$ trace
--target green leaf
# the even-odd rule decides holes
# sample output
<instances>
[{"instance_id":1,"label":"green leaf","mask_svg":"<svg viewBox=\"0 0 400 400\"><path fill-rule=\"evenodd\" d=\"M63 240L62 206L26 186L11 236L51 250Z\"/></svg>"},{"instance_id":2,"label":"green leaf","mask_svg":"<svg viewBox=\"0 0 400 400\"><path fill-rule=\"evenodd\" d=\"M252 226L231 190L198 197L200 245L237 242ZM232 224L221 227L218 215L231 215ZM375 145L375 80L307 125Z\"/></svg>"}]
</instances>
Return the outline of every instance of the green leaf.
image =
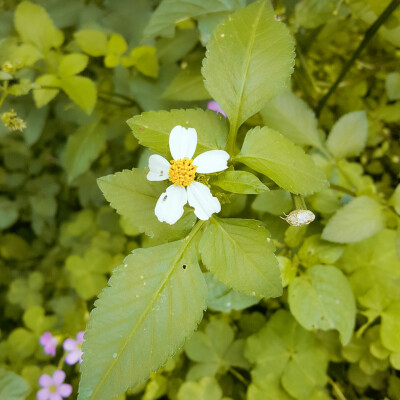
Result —
<instances>
[{"instance_id":1,"label":"green leaf","mask_svg":"<svg viewBox=\"0 0 400 400\"><path fill-rule=\"evenodd\" d=\"M257 196L252 204L252 208L256 211L264 213L267 212L274 215L278 216L282 216L283 214L288 213L293 209L293 201L289 192L281 189L277 189L275 190L271 190L265 193L263 193Z\"/></svg>"},{"instance_id":2,"label":"green leaf","mask_svg":"<svg viewBox=\"0 0 400 400\"><path fill-rule=\"evenodd\" d=\"M63 42L64 38L63 32L55 28L52 21L44 8L27 1L22 1L16 8L14 19L15 27L22 40L27 43L33 44L40 49L42 53L46 53L51 47L60 47Z\"/></svg>"},{"instance_id":3,"label":"green leaf","mask_svg":"<svg viewBox=\"0 0 400 400\"><path fill-rule=\"evenodd\" d=\"M256 381L252 381L248 388L247 395L247 400L293 400L293 397L288 394L281 385L280 381L279 376L271 373L267 375L262 379Z\"/></svg>"},{"instance_id":4,"label":"green leaf","mask_svg":"<svg viewBox=\"0 0 400 400\"><path fill-rule=\"evenodd\" d=\"M121 61L123 66L127 67L134 66L138 71L147 76L154 78L158 78L158 62L156 54L156 48L153 46L139 46L132 49L128 57L123 57Z\"/></svg>"},{"instance_id":5,"label":"green leaf","mask_svg":"<svg viewBox=\"0 0 400 400\"><path fill-rule=\"evenodd\" d=\"M199 249L203 262L210 271L221 281L234 289L253 296L264 297L276 297L282 295L282 287L278 263L274 253L275 249L269 237L268 231L260 225L260 221L240 219L221 219L213 216L205 230L199 244Z\"/></svg>"},{"instance_id":6,"label":"green leaf","mask_svg":"<svg viewBox=\"0 0 400 400\"><path fill-rule=\"evenodd\" d=\"M39 335L46 331L50 330L57 322L57 316L45 316L45 311L43 307L39 306L32 306L25 311L23 315L23 320L26 327L30 329L35 333Z\"/></svg>"},{"instance_id":7,"label":"green leaf","mask_svg":"<svg viewBox=\"0 0 400 400\"><path fill-rule=\"evenodd\" d=\"M97 90L95 85L93 81L87 77L77 76L71 76L67 77L63 77L61 81L61 87L64 91L70 98L74 102L88 114L91 114L95 105L97 98Z\"/></svg>"},{"instance_id":8,"label":"green leaf","mask_svg":"<svg viewBox=\"0 0 400 400\"><path fill-rule=\"evenodd\" d=\"M62 57L60 63L58 67L58 75L63 78L75 75L83 71L87 66L89 59L89 57L83 54L73 53L74 54L69 54Z\"/></svg>"},{"instance_id":9,"label":"green leaf","mask_svg":"<svg viewBox=\"0 0 400 400\"><path fill-rule=\"evenodd\" d=\"M82 372L78 400L110 399L124 392L129 388L147 379L151 371L156 371L183 343L187 336L193 332L201 318L206 305L207 288L197 260L196 252L189 239L170 243L147 249L138 249L124 259L124 263L115 270L108 287L104 289L96 303L91 315L82 349L84 353L81 368Z\"/></svg>"},{"instance_id":10,"label":"green leaf","mask_svg":"<svg viewBox=\"0 0 400 400\"><path fill-rule=\"evenodd\" d=\"M175 27L175 23L190 18L194 17L194 18L236 9L244 6L244 0L238 0L163 0L152 16L144 32L144 39L146 39L159 35L166 37L171 37L174 35Z\"/></svg>"},{"instance_id":11,"label":"green leaf","mask_svg":"<svg viewBox=\"0 0 400 400\"><path fill-rule=\"evenodd\" d=\"M383 213L382 206L375 200L366 196L362 196L353 199L350 203L339 209L328 222L322 233L322 239L339 243L352 243L360 241L374 235L385 228L385 219Z\"/></svg>"},{"instance_id":12,"label":"green leaf","mask_svg":"<svg viewBox=\"0 0 400 400\"><path fill-rule=\"evenodd\" d=\"M217 178L211 181L212 185L219 187L229 192L243 194L257 194L265 192L269 190L255 175L249 172L245 171L226 171L219 174Z\"/></svg>"},{"instance_id":13,"label":"green leaf","mask_svg":"<svg viewBox=\"0 0 400 400\"><path fill-rule=\"evenodd\" d=\"M356 309L354 297L349 283L341 271L335 267L331 266L315 266L308 270L307 273L296 278L289 286L289 303L291 312L296 319L305 329L310 330L318 329L325 330L335 329L339 331L342 343L344 345L348 344L351 338L355 324Z\"/></svg>"},{"instance_id":14,"label":"green leaf","mask_svg":"<svg viewBox=\"0 0 400 400\"><path fill-rule=\"evenodd\" d=\"M74 33L74 37L82 51L94 57L98 57L107 54L107 36L103 32L96 30L89 29L85 29Z\"/></svg>"},{"instance_id":15,"label":"green leaf","mask_svg":"<svg viewBox=\"0 0 400 400\"><path fill-rule=\"evenodd\" d=\"M260 111L264 124L268 127L278 131L295 143L299 145L309 145L317 148L321 148L322 144L318 128L318 121L314 113L307 104L307 103L298 97L290 91L285 91L274 98Z\"/></svg>"},{"instance_id":16,"label":"green leaf","mask_svg":"<svg viewBox=\"0 0 400 400\"><path fill-rule=\"evenodd\" d=\"M195 154L198 154L209 150L220 149L224 149L226 144L228 127L226 119L209 110L204 111L199 109L190 109L186 110L178 110L150 112L145 112L126 121L141 145L148 147L158 153L166 155L169 154L169 135L173 127L180 125L184 127L191 127L196 129L198 138L198 143Z\"/></svg>"},{"instance_id":17,"label":"green leaf","mask_svg":"<svg viewBox=\"0 0 400 400\"><path fill-rule=\"evenodd\" d=\"M68 176L69 184L77 177L88 170L93 161L97 158L105 146L105 129L98 119L86 125L80 126L68 139L66 147L64 163Z\"/></svg>"},{"instance_id":18,"label":"green leaf","mask_svg":"<svg viewBox=\"0 0 400 400\"><path fill-rule=\"evenodd\" d=\"M400 215L400 182L396 187L391 197L390 196L389 204L393 206L396 212Z\"/></svg>"},{"instance_id":19,"label":"green leaf","mask_svg":"<svg viewBox=\"0 0 400 400\"><path fill-rule=\"evenodd\" d=\"M119 34L113 33L110 37L107 44L107 53L109 54L120 55L124 53L127 49L127 44L124 38L124 37Z\"/></svg>"},{"instance_id":20,"label":"green leaf","mask_svg":"<svg viewBox=\"0 0 400 400\"><path fill-rule=\"evenodd\" d=\"M318 343L315 335L303 329L286 310L278 310L269 320L262 330L248 338L245 353L249 361L256 364L252 372L252 386L265 387L264 382L271 375L279 377L283 387L293 397L300 400L309 400L315 388L325 385L326 379L326 371L328 360L326 355Z\"/></svg>"},{"instance_id":21,"label":"green leaf","mask_svg":"<svg viewBox=\"0 0 400 400\"><path fill-rule=\"evenodd\" d=\"M400 98L400 73L398 72L392 72L387 75L385 84L386 88L387 95L390 101L391 100L399 100Z\"/></svg>"},{"instance_id":22,"label":"green leaf","mask_svg":"<svg viewBox=\"0 0 400 400\"><path fill-rule=\"evenodd\" d=\"M222 391L217 381L214 378L206 377L197 382L187 382L183 383L179 389L177 396L177 400L185 400L189 399L194 400L222 400Z\"/></svg>"},{"instance_id":23,"label":"green leaf","mask_svg":"<svg viewBox=\"0 0 400 400\"><path fill-rule=\"evenodd\" d=\"M267 127L256 127L248 132L246 136L240 153L236 158L236 160L269 177L281 187L293 193L305 195L319 191L326 187L328 183L322 170L316 166L310 156L304 153L303 149L296 145L279 133Z\"/></svg>"},{"instance_id":24,"label":"green leaf","mask_svg":"<svg viewBox=\"0 0 400 400\"><path fill-rule=\"evenodd\" d=\"M278 94L288 85L294 64L294 42L285 25L275 19L273 8L268 1L259 1L237 12L230 18L222 22L214 31L207 48L206 58L203 63L203 73L207 90L223 109L227 115L231 124L235 130L247 119L262 109L269 100Z\"/></svg>"},{"instance_id":25,"label":"green leaf","mask_svg":"<svg viewBox=\"0 0 400 400\"><path fill-rule=\"evenodd\" d=\"M14 224L18 219L19 213L19 211L17 203L10 200L6 197L1 196L0 199L0 229L4 229L8 228Z\"/></svg>"},{"instance_id":26,"label":"green leaf","mask_svg":"<svg viewBox=\"0 0 400 400\"><path fill-rule=\"evenodd\" d=\"M2 368L0 370L0 400L23 400L27 398L31 391L30 385L20 376L11 371L8 371Z\"/></svg>"},{"instance_id":27,"label":"green leaf","mask_svg":"<svg viewBox=\"0 0 400 400\"><path fill-rule=\"evenodd\" d=\"M33 96L36 106L40 108L47 104L58 94L60 90L58 88L61 84L60 80L54 75L41 75L36 79L36 83L40 85L40 86L55 87L54 89L37 89L33 90Z\"/></svg>"},{"instance_id":28,"label":"green leaf","mask_svg":"<svg viewBox=\"0 0 400 400\"><path fill-rule=\"evenodd\" d=\"M182 218L173 226L160 222L155 215L154 210L159 197L165 190L167 186L167 182L151 182L147 180L145 171L137 169L131 170L124 170L113 175L109 175L98 179L98 184L105 197L112 207L121 215L127 218L132 225L140 230L150 236L165 239L165 241L170 241L182 238L193 226L196 220L194 213L190 210L185 212Z\"/></svg>"},{"instance_id":29,"label":"green leaf","mask_svg":"<svg viewBox=\"0 0 400 400\"><path fill-rule=\"evenodd\" d=\"M400 352L400 338L399 334L400 330L400 301L392 304L383 312L382 316L380 332L382 343L387 349L393 352Z\"/></svg>"},{"instance_id":30,"label":"green leaf","mask_svg":"<svg viewBox=\"0 0 400 400\"><path fill-rule=\"evenodd\" d=\"M368 121L365 111L355 111L342 116L334 125L327 139L327 147L336 159L359 156L366 144L368 133Z\"/></svg>"}]
</instances>

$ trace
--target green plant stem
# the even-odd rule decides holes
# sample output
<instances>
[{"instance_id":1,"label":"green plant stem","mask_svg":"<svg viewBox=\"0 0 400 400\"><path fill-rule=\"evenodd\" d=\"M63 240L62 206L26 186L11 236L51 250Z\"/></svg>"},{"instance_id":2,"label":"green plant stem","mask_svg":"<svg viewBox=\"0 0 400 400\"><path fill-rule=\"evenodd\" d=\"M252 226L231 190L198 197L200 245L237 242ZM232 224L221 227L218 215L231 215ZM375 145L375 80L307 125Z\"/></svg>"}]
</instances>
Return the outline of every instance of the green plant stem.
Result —
<instances>
[{"instance_id":1,"label":"green plant stem","mask_svg":"<svg viewBox=\"0 0 400 400\"><path fill-rule=\"evenodd\" d=\"M335 91L361 53L379 29L383 23L387 20L394 11L400 4L400 0L392 0L391 2L376 20L367 30L362 41L352 55L343 66L342 69L337 78L328 91L322 98L317 105L316 114L318 116L320 115L321 111L331 96Z\"/></svg>"},{"instance_id":2,"label":"green plant stem","mask_svg":"<svg viewBox=\"0 0 400 400\"><path fill-rule=\"evenodd\" d=\"M307 208L305 202L304 197L300 195L298 195L291 193L291 196L296 210L307 210Z\"/></svg>"},{"instance_id":3,"label":"green plant stem","mask_svg":"<svg viewBox=\"0 0 400 400\"><path fill-rule=\"evenodd\" d=\"M353 197L355 197L357 196L356 192L352 191L351 190L346 188L339 185L338 185L331 183L330 186L331 189L342 192L349 195Z\"/></svg>"},{"instance_id":4,"label":"green plant stem","mask_svg":"<svg viewBox=\"0 0 400 400\"><path fill-rule=\"evenodd\" d=\"M248 386L249 384L248 380L242 376L239 372L234 369L235 368L230 367L229 370L229 372L241 382L245 385Z\"/></svg>"},{"instance_id":5,"label":"green plant stem","mask_svg":"<svg viewBox=\"0 0 400 400\"><path fill-rule=\"evenodd\" d=\"M236 125L238 124L233 124L233 122L230 126L227 142L226 149L226 151L231 155L231 159L234 155L234 152L236 140L237 132L238 128Z\"/></svg>"},{"instance_id":6,"label":"green plant stem","mask_svg":"<svg viewBox=\"0 0 400 400\"><path fill-rule=\"evenodd\" d=\"M329 376L327 378L329 383L332 387L338 400L347 400L340 388Z\"/></svg>"},{"instance_id":7,"label":"green plant stem","mask_svg":"<svg viewBox=\"0 0 400 400\"><path fill-rule=\"evenodd\" d=\"M7 81L5 81L3 88L2 87L3 93L0 99L0 107L2 106L8 94L8 88L9 82Z\"/></svg>"}]
</instances>

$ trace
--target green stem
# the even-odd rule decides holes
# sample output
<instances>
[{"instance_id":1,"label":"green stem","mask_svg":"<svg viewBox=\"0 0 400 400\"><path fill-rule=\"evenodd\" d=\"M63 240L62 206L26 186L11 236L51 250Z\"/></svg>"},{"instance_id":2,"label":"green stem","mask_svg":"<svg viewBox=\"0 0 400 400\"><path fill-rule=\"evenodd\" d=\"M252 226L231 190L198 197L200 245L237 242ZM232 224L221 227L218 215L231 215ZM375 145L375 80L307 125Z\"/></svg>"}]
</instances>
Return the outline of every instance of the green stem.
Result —
<instances>
[{"instance_id":1,"label":"green stem","mask_svg":"<svg viewBox=\"0 0 400 400\"><path fill-rule=\"evenodd\" d=\"M62 367L64 363L66 356L65 352L62 357L60 359L57 366L57 369L62 369Z\"/></svg>"},{"instance_id":2,"label":"green stem","mask_svg":"<svg viewBox=\"0 0 400 400\"><path fill-rule=\"evenodd\" d=\"M332 380L328 374L328 376L327 378L329 383L332 387L338 400L346 400L346 398L340 388L335 381Z\"/></svg>"},{"instance_id":3,"label":"green stem","mask_svg":"<svg viewBox=\"0 0 400 400\"><path fill-rule=\"evenodd\" d=\"M231 125L230 123L230 128L227 141L226 150L231 156L231 159L234 155L235 145L236 141L237 131L238 129L236 125L238 125L236 123L232 123Z\"/></svg>"},{"instance_id":4,"label":"green stem","mask_svg":"<svg viewBox=\"0 0 400 400\"><path fill-rule=\"evenodd\" d=\"M316 111L318 117L321 111L331 96L335 91L339 85L361 53L379 29L383 23L387 20L394 11L400 4L400 0L392 0L391 2L376 20L367 30L362 41L352 55L343 66L341 71L339 75L327 93L323 96L318 105Z\"/></svg>"},{"instance_id":5,"label":"green stem","mask_svg":"<svg viewBox=\"0 0 400 400\"><path fill-rule=\"evenodd\" d=\"M339 185L338 185L331 183L330 186L331 189L345 193L353 197L355 197L357 196L356 192L352 191L351 190L346 188Z\"/></svg>"},{"instance_id":6,"label":"green stem","mask_svg":"<svg viewBox=\"0 0 400 400\"><path fill-rule=\"evenodd\" d=\"M3 91L3 93L0 99L0 107L2 106L8 94L8 89L9 81L6 80L2 89Z\"/></svg>"},{"instance_id":7,"label":"green stem","mask_svg":"<svg viewBox=\"0 0 400 400\"><path fill-rule=\"evenodd\" d=\"M307 209L304 198L303 196L291 193L291 195L295 208L295 209L300 210L307 210Z\"/></svg>"},{"instance_id":8,"label":"green stem","mask_svg":"<svg viewBox=\"0 0 400 400\"><path fill-rule=\"evenodd\" d=\"M230 367L229 370L230 373L234 376L241 382L246 386L250 385L249 384L248 380L242 376L239 372L234 369L235 368Z\"/></svg>"}]
</instances>

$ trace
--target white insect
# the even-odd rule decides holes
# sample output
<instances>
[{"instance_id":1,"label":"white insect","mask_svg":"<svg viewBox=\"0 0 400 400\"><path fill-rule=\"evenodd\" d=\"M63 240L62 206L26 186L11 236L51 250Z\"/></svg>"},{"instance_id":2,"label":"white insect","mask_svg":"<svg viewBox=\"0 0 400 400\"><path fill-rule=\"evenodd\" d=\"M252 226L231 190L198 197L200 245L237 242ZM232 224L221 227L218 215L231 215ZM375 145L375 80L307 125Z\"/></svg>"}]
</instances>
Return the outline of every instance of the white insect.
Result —
<instances>
[{"instance_id":1,"label":"white insect","mask_svg":"<svg viewBox=\"0 0 400 400\"><path fill-rule=\"evenodd\" d=\"M286 220L287 223L293 226L300 226L307 225L314 221L315 217L314 213L308 210L295 210L286 215L285 214L285 218L281 217L282 219Z\"/></svg>"}]
</instances>

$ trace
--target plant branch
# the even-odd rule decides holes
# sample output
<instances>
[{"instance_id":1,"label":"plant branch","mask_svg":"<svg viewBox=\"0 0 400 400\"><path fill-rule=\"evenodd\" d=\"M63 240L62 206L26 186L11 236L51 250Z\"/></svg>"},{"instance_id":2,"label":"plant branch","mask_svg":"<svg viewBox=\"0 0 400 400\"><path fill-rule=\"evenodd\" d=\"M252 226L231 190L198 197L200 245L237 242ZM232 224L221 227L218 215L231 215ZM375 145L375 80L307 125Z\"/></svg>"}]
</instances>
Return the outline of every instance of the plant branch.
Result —
<instances>
[{"instance_id":1,"label":"plant branch","mask_svg":"<svg viewBox=\"0 0 400 400\"><path fill-rule=\"evenodd\" d=\"M316 112L317 117L331 96L335 91L361 53L379 29L383 23L387 20L394 11L400 4L400 0L392 0L390 4L387 7L376 20L367 30L362 41L352 55L343 66L341 71L339 75L326 94L321 99L317 106Z\"/></svg>"},{"instance_id":2,"label":"plant branch","mask_svg":"<svg viewBox=\"0 0 400 400\"><path fill-rule=\"evenodd\" d=\"M328 381L329 383L332 387L338 400L346 400L346 398L340 388L335 381L334 381L328 376Z\"/></svg>"},{"instance_id":3,"label":"plant branch","mask_svg":"<svg viewBox=\"0 0 400 400\"><path fill-rule=\"evenodd\" d=\"M357 196L356 192L353 191L342 186L331 183L330 186L331 189L342 192L349 195L353 197L355 197Z\"/></svg>"}]
</instances>

